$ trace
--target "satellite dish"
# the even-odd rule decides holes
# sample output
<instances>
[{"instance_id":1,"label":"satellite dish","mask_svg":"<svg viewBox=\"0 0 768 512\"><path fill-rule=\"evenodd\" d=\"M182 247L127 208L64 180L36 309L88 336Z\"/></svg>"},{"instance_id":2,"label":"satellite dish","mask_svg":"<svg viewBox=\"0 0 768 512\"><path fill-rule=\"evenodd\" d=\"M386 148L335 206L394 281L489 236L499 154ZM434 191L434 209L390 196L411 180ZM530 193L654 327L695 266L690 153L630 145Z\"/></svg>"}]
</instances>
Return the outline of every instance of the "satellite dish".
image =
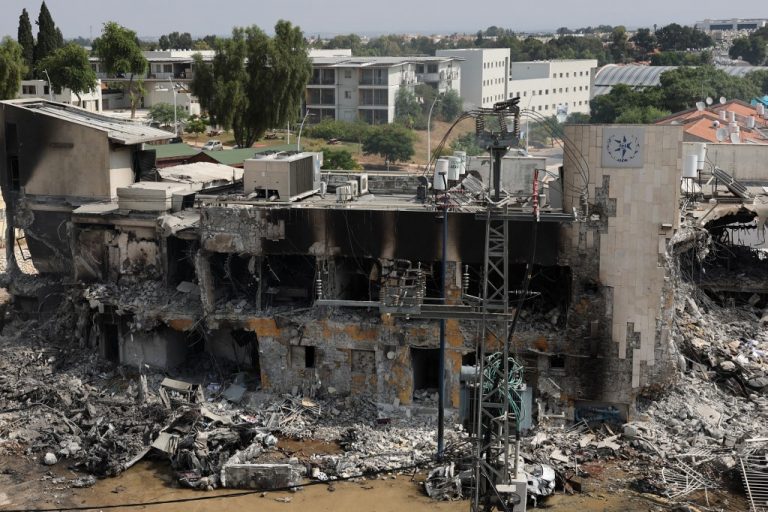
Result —
<instances>
[{"instance_id":1,"label":"satellite dish","mask_svg":"<svg viewBox=\"0 0 768 512\"><path fill-rule=\"evenodd\" d=\"M716 134L716 138L719 142L723 142L727 140L729 136L729 131L726 127L722 127L717 129Z\"/></svg>"},{"instance_id":2,"label":"satellite dish","mask_svg":"<svg viewBox=\"0 0 768 512\"><path fill-rule=\"evenodd\" d=\"M708 106L713 104L713 98L708 96L705 101Z\"/></svg>"},{"instance_id":3,"label":"satellite dish","mask_svg":"<svg viewBox=\"0 0 768 512\"><path fill-rule=\"evenodd\" d=\"M696 103L696 107L698 111L702 111L704 110L706 106L704 102L699 101L699 102Z\"/></svg>"},{"instance_id":4,"label":"satellite dish","mask_svg":"<svg viewBox=\"0 0 768 512\"><path fill-rule=\"evenodd\" d=\"M724 105L726 102L726 98L723 96L722 95L719 99L719 103L722 105Z\"/></svg>"},{"instance_id":5,"label":"satellite dish","mask_svg":"<svg viewBox=\"0 0 768 512\"><path fill-rule=\"evenodd\" d=\"M715 128L719 128L720 126L720 122L717 120L716 119L713 123L712 127Z\"/></svg>"}]
</instances>

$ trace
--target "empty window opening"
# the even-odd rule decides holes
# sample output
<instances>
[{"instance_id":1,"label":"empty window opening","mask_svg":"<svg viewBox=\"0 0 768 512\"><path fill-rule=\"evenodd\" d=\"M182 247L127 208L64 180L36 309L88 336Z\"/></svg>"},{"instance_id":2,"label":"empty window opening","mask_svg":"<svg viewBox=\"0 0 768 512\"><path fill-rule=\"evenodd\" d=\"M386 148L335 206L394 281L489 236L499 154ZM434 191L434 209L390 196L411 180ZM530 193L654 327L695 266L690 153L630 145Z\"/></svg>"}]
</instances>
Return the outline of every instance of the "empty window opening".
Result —
<instances>
[{"instance_id":1,"label":"empty window opening","mask_svg":"<svg viewBox=\"0 0 768 512\"><path fill-rule=\"evenodd\" d=\"M316 367L316 347L312 346L290 346L291 367L298 369L310 369Z\"/></svg>"},{"instance_id":2,"label":"empty window opening","mask_svg":"<svg viewBox=\"0 0 768 512\"><path fill-rule=\"evenodd\" d=\"M571 294L572 271L570 267L550 266L534 266L521 314L521 327L542 321L546 322L554 328L563 328L566 324L568 307ZM525 274L525 265L517 264L510 266L510 300L513 307L519 301Z\"/></svg>"},{"instance_id":3,"label":"empty window opening","mask_svg":"<svg viewBox=\"0 0 768 512\"><path fill-rule=\"evenodd\" d=\"M565 369L565 357L561 355L554 355L549 358L550 364L550 368L555 369Z\"/></svg>"},{"instance_id":4,"label":"empty window opening","mask_svg":"<svg viewBox=\"0 0 768 512\"><path fill-rule=\"evenodd\" d=\"M283 306L296 307L306 307L313 303L316 273L316 263L314 258L301 255L283 255L264 258L262 272L263 284L262 288L263 298L263 303L267 307L279 307Z\"/></svg>"},{"instance_id":5,"label":"empty window opening","mask_svg":"<svg viewBox=\"0 0 768 512\"><path fill-rule=\"evenodd\" d=\"M411 359L413 371L413 386L414 392L424 390L437 391L439 384L439 349L427 349L411 348Z\"/></svg>"},{"instance_id":6,"label":"empty window opening","mask_svg":"<svg viewBox=\"0 0 768 512\"><path fill-rule=\"evenodd\" d=\"M119 347L119 335L118 326L113 323L104 323L102 332L103 352L104 358L113 363L119 363L120 352Z\"/></svg>"},{"instance_id":7,"label":"empty window opening","mask_svg":"<svg viewBox=\"0 0 768 512\"><path fill-rule=\"evenodd\" d=\"M476 351L472 351L462 355L462 366L475 366L477 363Z\"/></svg>"},{"instance_id":8,"label":"empty window opening","mask_svg":"<svg viewBox=\"0 0 768 512\"><path fill-rule=\"evenodd\" d=\"M311 346L307 346L309 347L305 347L305 353L304 368L315 368L315 347Z\"/></svg>"},{"instance_id":9,"label":"empty window opening","mask_svg":"<svg viewBox=\"0 0 768 512\"><path fill-rule=\"evenodd\" d=\"M181 239L173 236L167 237L167 256L168 260L167 265L168 270L167 277L169 286L175 286L184 281L192 282L196 280L195 261L195 256L198 248L197 241Z\"/></svg>"},{"instance_id":10,"label":"empty window opening","mask_svg":"<svg viewBox=\"0 0 768 512\"><path fill-rule=\"evenodd\" d=\"M248 360L246 362L256 376L260 376L259 344L256 332L239 329L235 329L231 331L230 335L233 341L241 351L245 350L246 356Z\"/></svg>"},{"instance_id":11,"label":"empty window opening","mask_svg":"<svg viewBox=\"0 0 768 512\"><path fill-rule=\"evenodd\" d=\"M338 299L345 300L355 300L364 301L377 300L379 296L380 265L375 260L359 258L337 258L334 262L333 280L334 284L333 296Z\"/></svg>"},{"instance_id":12,"label":"empty window opening","mask_svg":"<svg viewBox=\"0 0 768 512\"><path fill-rule=\"evenodd\" d=\"M258 304L259 278L258 272L259 268L258 260L255 256L230 254L213 253L210 258L210 266L216 292L217 299L225 302L244 299L253 305Z\"/></svg>"}]
</instances>

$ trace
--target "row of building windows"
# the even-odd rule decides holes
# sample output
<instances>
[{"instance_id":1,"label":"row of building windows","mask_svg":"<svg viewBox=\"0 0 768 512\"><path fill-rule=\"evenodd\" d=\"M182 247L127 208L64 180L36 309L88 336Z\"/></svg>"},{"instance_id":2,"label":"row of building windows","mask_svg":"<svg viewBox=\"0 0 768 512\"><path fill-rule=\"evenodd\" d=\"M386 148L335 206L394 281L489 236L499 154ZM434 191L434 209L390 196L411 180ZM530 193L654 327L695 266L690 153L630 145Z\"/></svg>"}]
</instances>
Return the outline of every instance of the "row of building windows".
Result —
<instances>
[{"instance_id":1,"label":"row of building windows","mask_svg":"<svg viewBox=\"0 0 768 512\"><path fill-rule=\"evenodd\" d=\"M484 62L483 64L483 68L485 69L489 69L501 67L504 67L504 61L497 61L495 62Z\"/></svg>"},{"instance_id":2,"label":"row of building windows","mask_svg":"<svg viewBox=\"0 0 768 512\"><path fill-rule=\"evenodd\" d=\"M501 101L504 99L504 94L499 94L501 95L496 95L483 98L483 104L492 102Z\"/></svg>"},{"instance_id":3,"label":"row of building windows","mask_svg":"<svg viewBox=\"0 0 768 512\"><path fill-rule=\"evenodd\" d=\"M548 111L550 108L549 104L544 105L535 105L530 107L531 110L544 111ZM590 101L579 101L573 103L573 106L588 106ZM557 104L552 104L551 109L556 111L557 107ZM570 103L566 102L561 105L568 107Z\"/></svg>"},{"instance_id":4,"label":"row of building windows","mask_svg":"<svg viewBox=\"0 0 768 512\"><path fill-rule=\"evenodd\" d=\"M497 78L495 79L483 80L483 86L487 86L500 84L504 82L502 78Z\"/></svg>"},{"instance_id":5,"label":"row of building windows","mask_svg":"<svg viewBox=\"0 0 768 512\"><path fill-rule=\"evenodd\" d=\"M578 71L578 76L589 76L589 71L580 71L579 73ZM553 73L552 76L553 79L558 78L558 73ZM559 78L564 78L564 73L560 72L562 73L559 73ZM569 78L570 72L566 72L565 74L565 78ZM577 72L573 72L573 77L577 76Z\"/></svg>"},{"instance_id":6,"label":"row of building windows","mask_svg":"<svg viewBox=\"0 0 768 512\"><path fill-rule=\"evenodd\" d=\"M547 95L551 92L548 88L543 90L538 90L538 94L536 90L531 90L532 96L540 95L538 96ZM553 89L552 92L553 94L562 93L568 93L570 88L566 87L566 88ZM518 92L514 93L510 93L510 97L517 97L515 96L523 97L527 97L527 91L522 91L522 93ZM579 86L578 91L587 92L590 88L587 86ZM574 87L572 92L577 92L576 88Z\"/></svg>"}]
</instances>

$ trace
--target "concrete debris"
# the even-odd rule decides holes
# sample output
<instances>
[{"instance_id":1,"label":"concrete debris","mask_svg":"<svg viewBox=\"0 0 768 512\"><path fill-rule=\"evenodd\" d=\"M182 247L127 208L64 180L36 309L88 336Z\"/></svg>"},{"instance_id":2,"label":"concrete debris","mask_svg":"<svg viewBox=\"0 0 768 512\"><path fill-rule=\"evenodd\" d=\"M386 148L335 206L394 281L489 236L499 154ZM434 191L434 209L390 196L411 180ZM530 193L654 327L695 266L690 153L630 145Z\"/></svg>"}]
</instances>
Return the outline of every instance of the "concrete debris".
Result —
<instances>
[{"instance_id":1,"label":"concrete debris","mask_svg":"<svg viewBox=\"0 0 768 512\"><path fill-rule=\"evenodd\" d=\"M452 501L462 499L462 485L460 477L455 472L455 463L433 469L428 475L424 483L425 491L430 498L440 501Z\"/></svg>"}]
</instances>

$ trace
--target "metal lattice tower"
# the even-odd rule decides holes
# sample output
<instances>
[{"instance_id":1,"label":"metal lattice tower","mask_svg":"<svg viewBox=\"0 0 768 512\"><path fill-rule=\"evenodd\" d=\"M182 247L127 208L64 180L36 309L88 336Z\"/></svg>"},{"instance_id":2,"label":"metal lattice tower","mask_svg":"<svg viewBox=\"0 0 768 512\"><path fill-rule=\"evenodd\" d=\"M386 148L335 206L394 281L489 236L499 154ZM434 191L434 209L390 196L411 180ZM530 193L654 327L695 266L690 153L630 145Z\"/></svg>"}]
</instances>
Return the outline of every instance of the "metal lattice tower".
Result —
<instances>
[{"instance_id":1,"label":"metal lattice tower","mask_svg":"<svg viewBox=\"0 0 768 512\"><path fill-rule=\"evenodd\" d=\"M509 248L509 221L498 215L500 211L489 208L486 221L486 243L484 261L483 303L482 310L484 315L478 348L479 384L477 390L475 432L475 485L472 507L472 511L484 511L504 508L500 503L509 501L510 497L497 487L510 484L511 474L517 474L518 444L514 444L514 454L510 454L510 440L518 439L518 418L515 412L520 410L519 397L510 392L510 384L522 370L510 357ZM495 368L489 367L489 359L495 356L497 364ZM512 403L517 396L518 404Z\"/></svg>"}]
</instances>

